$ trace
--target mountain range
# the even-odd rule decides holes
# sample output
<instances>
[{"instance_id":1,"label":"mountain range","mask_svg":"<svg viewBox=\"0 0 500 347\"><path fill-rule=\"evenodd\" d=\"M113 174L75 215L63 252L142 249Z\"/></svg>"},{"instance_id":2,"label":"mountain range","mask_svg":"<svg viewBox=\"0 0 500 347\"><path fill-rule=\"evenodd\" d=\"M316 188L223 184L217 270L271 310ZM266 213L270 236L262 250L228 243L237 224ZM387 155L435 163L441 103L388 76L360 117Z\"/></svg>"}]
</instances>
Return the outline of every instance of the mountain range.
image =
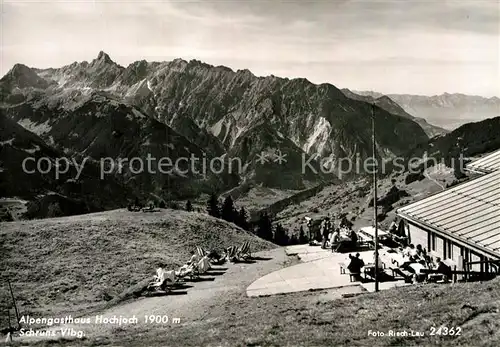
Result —
<instances>
[{"instance_id":1,"label":"mountain range","mask_svg":"<svg viewBox=\"0 0 500 347\"><path fill-rule=\"evenodd\" d=\"M366 96L377 99L383 97L388 97L396 103L406 112L412 116L422 118L433 124L448 130L453 130L466 123L475 122L494 117L500 116L500 98L496 97L487 98L480 96L467 95L458 93L446 93L439 95L430 96L399 94L390 94L384 95L380 93L371 91L353 91L359 95Z\"/></svg>"},{"instance_id":2,"label":"mountain range","mask_svg":"<svg viewBox=\"0 0 500 347\"><path fill-rule=\"evenodd\" d=\"M83 201L94 209L124 206L124 201L137 196L158 199L182 199L213 191L222 192L243 185L259 185L272 188L300 190L338 179L336 173L344 158L369 158L372 152L371 125L372 112L375 118L376 151L378 158L389 159L408 152L434 135L447 132L405 112L391 97L375 97L359 95L327 83L316 85L303 78L291 79L273 76L257 77L247 70L234 71L224 66L212 66L196 60L189 61L178 59L168 62L137 61L125 67L115 63L105 52L100 52L92 62L77 62L58 68L39 69L17 64L0 80L2 123L0 158L3 164L0 174L6 183L1 188L2 196L20 196L31 201L45 192ZM23 158L34 154L48 157L53 161L62 156L89 161L88 173L75 181L70 174L55 180L42 175L31 184L23 184L31 178L19 170ZM149 155L184 163L169 174L158 173L158 163L153 165L154 174L136 171L130 161L116 168L97 185L102 157L114 162L137 157L144 159ZM203 163L197 162L195 171L184 159L193 157L211 162L217 159L220 170L213 169L200 176ZM231 165L235 160L241 164L236 170ZM95 198L105 191L106 197ZM68 179L73 188L68 192ZM12 160L10 154L13 150L16 154ZM11 133L5 129L17 129Z\"/></svg>"},{"instance_id":3,"label":"mountain range","mask_svg":"<svg viewBox=\"0 0 500 347\"><path fill-rule=\"evenodd\" d=\"M421 118L413 116L407 112L397 103L388 96L381 94L376 94L370 95L356 92L353 92L348 89L342 89L343 93L350 98L362 101L369 103L374 104L390 113L406 118L410 119L418 123L430 138L434 137L434 136L446 134L448 130L428 123L425 118Z\"/></svg>"}]
</instances>

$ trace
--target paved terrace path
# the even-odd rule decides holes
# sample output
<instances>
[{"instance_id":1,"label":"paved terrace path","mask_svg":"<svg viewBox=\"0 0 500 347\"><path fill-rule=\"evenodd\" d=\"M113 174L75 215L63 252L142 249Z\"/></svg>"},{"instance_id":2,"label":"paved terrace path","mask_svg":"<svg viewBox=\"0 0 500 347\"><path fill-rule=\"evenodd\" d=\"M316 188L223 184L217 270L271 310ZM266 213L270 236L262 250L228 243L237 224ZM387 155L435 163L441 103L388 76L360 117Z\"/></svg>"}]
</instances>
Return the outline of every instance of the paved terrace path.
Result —
<instances>
[{"instance_id":1,"label":"paved terrace path","mask_svg":"<svg viewBox=\"0 0 500 347\"><path fill-rule=\"evenodd\" d=\"M348 254L332 253L331 250L325 250L318 246L300 245L287 247L285 251L287 255L297 255L303 263L275 271L260 278L251 284L247 289L247 295L251 297L322 289L341 288L343 293L359 293L361 288L366 291L374 291L374 283L350 282L350 276L346 274L340 275L340 263L348 264ZM402 281L395 281L393 282L382 282L379 287L381 290L404 285L406 284ZM365 263L369 263L373 262L373 251L368 251L364 252L359 252Z\"/></svg>"}]
</instances>

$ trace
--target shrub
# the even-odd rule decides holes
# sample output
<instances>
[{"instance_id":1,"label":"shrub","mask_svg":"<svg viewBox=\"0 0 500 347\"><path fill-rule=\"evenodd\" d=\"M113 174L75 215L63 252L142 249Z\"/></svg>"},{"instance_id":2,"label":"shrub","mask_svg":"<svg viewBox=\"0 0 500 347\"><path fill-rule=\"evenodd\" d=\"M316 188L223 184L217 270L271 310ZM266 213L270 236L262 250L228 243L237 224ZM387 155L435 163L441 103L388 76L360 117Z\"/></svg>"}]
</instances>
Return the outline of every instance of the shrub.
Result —
<instances>
[{"instance_id":1,"label":"shrub","mask_svg":"<svg viewBox=\"0 0 500 347\"><path fill-rule=\"evenodd\" d=\"M58 203L56 202L54 202L49 205L47 209L47 217L50 218L55 217L59 217L63 215L62 211Z\"/></svg>"}]
</instances>

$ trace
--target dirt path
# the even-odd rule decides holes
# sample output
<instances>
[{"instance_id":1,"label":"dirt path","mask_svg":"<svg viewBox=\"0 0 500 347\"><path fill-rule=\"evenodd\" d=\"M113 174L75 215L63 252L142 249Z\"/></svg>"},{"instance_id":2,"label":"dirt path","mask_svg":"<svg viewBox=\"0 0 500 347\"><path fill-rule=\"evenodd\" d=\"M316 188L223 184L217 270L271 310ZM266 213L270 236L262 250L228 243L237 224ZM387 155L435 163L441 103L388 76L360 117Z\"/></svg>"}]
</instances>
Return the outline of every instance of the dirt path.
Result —
<instances>
[{"instance_id":1,"label":"dirt path","mask_svg":"<svg viewBox=\"0 0 500 347\"><path fill-rule=\"evenodd\" d=\"M265 275L288 265L289 258L285 253L284 248L278 248L273 250L256 253L255 256L262 259L249 264L236 264L228 263L223 266L215 267L213 271L216 275L202 276L207 280L196 282L185 282L189 286L193 286L186 289L175 290L181 294L141 298L133 301L121 304L90 316L92 324L70 324L58 326L53 326L49 329L56 336L44 337L16 337L14 341L32 342L48 338L52 339L61 337L70 338L71 328L76 333L81 330L85 337L94 339L100 336L107 336L121 332L126 332L128 325L109 324L95 324L96 314L109 318L113 316L127 318L137 317L138 323L133 325L133 329L141 325L154 324L145 322L145 316L156 315L170 317L166 325L179 324L185 325L194 324L198 321L203 321L208 314L211 307L227 302L236 296L246 296L246 288L255 280ZM177 317L180 322L175 324L172 320ZM61 335L61 329L67 329L65 335Z\"/></svg>"}]
</instances>

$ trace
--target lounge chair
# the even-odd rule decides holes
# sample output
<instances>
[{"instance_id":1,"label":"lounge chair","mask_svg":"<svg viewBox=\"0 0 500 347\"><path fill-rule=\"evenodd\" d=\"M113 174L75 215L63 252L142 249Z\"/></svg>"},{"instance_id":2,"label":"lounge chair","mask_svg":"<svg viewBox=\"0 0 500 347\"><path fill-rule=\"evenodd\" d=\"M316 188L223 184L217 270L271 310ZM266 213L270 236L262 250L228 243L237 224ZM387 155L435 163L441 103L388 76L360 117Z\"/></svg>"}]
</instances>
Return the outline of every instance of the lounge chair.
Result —
<instances>
[{"instance_id":1,"label":"lounge chair","mask_svg":"<svg viewBox=\"0 0 500 347\"><path fill-rule=\"evenodd\" d=\"M245 241L237 250L236 257L239 259L247 260L251 258L251 248L250 243L249 241Z\"/></svg>"},{"instance_id":2,"label":"lounge chair","mask_svg":"<svg viewBox=\"0 0 500 347\"><path fill-rule=\"evenodd\" d=\"M174 270L167 271L162 268L158 268L155 277L155 281L150 283L147 288L151 290L151 289L156 290L170 291L172 285L179 282L180 278L176 274Z\"/></svg>"},{"instance_id":3,"label":"lounge chair","mask_svg":"<svg viewBox=\"0 0 500 347\"><path fill-rule=\"evenodd\" d=\"M190 275L194 270L194 265L189 265L185 264L176 271L175 270L175 275L180 278L183 278Z\"/></svg>"},{"instance_id":4,"label":"lounge chair","mask_svg":"<svg viewBox=\"0 0 500 347\"><path fill-rule=\"evenodd\" d=\"M250 245L249 241L245 241L240 247L231 246L227 249L226 256L228 261L234 262L238 262L245 261L251 258Z\"/></svg>"},{"instance_id":5,"label":"lounge chair","mask_svg":"<svg viewBox=\"0 0 500 347\"><path fill-rule=\"evenodd\" d=\"M201 247L200 246L196 246L196 251L198 255L201 258L199 259L203 258L203 257L208 255L208 252L206 251Z\"/></svg>"},{"instance_id":6,"label":"lounge chair","mask_svg":"<svg viewBox=\"0 0 500 347\"><path fill-rule=\"evenodd\" d=\"M197 253L200 258L200 259L206 256L208 257L211 264L216 265L221 265L225 263L226 261L226 256L221 257L217 257L213 254L218 254L215 252L209 252L197 245L196 250L197 248Z\"/></svg>"},{"instance_id":7,"label":"lounge chair","mask_svg":"<svg viewBox=\"0 0 500 347\"><path fill-rule=\"evenodd\" d=\"M231 246L227 249L226 253L226 257L228 261L233 262L237 261L237 250L238 250L235 246Z\"/></svg>"},{"instance_id":8,"label":"lounge chair","mask_svg":"<svg viewBox=\"0 0 500 347\"><path fill-rule=\"evenodd\" d=\"M189 275L191 279L197 278L201 275L205 273L211 268L210 263L208 256L204 256L200 261L189 268L185 275Z\"/></svg>"},{"instance_id":9,"label":"lounge chair","mask_svg":"<svg viewBox=\"0 0 500 347\"><path fill-rule=\"evenodd\" d=\"M225 255L218 258L218 259L209 257L210 263L213 265L221 265L225 263L226 261L226 255L224 254Z\"/></svg>"},{"instance_id":10,"label":"lounge chair","mask_svg":"<svg viewBox=\"0 0 500 347\"><path fill-rule=\"evenodd\" d=\"M143 207L142 212L154 212L154 207L152 206L144 208Z\"/></svg>"}]
</instances>

